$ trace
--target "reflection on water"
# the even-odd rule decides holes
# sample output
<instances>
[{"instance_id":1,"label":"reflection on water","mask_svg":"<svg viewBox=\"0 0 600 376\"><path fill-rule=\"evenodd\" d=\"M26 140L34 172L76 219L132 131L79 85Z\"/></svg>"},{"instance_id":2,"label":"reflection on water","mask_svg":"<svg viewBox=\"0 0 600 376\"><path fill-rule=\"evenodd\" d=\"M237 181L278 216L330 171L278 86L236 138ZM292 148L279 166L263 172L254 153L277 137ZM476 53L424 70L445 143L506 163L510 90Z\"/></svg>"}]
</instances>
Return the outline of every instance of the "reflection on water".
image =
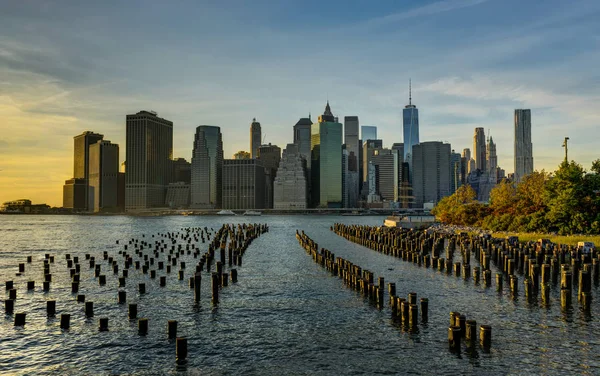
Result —
<instances>
[{"instance_id":1,"label":"reflection on water","mask_svg":"<svg viewBox=\"0 0 600 376\"><path fill-rule=\"evenodd\" d=\"M600 309L600 298L592 301L591 315L581 311L575 298L571 311L561 312L559 292L552 286L550 306L543 306L538 298L528 303L522 294L514 300L506 289L499 294L493 289L375 252L347 241L328 230L336 222L379 225L382 217L297 216L227 217L159 217L153 218L74 216L0 216L0 281L14 280L19 293L14 312L27 312L27 324L23 328L13 326L13 315L0 317L0 373L61 374L133 373L138 374L178 373L219 375L236 373L269 375L302 374L403 374L596 374L600 374L600 324L594 316ZM94 303L95 318L86 319L83 304L74 301L64 254L93 254L98 261L105 250L115 257L120 248L115 241L189 227L218 228L223 222L240 223L249 221L269 223L270 231L254 241L245 254L243 265L239 270L239 282L222 291L218 309L211 306L209 275L203 275L202 300L197 306L186 279L180 282L175 271L167 276L167 288L158 288L158 281L140 272L130 272L126 287L128 302L138 303L138 317L149 318L149 334L142 337L137 334L137 322L127 319L127 305L117 304L118 277L108 272L106 286L99 286L92 269L82 268L80 293ZM411 329L392 319L389 307L377 310L365 299L315 263L298 244L295 238L296 229L303 230L321 246L395 283L399 297L414 292L429 299L429 321ZM452 354L448 350L447 330L449 311L456 311L493 328L491 353L484 353L479 349ZM175 343L166 336L166 320L178 320L178 334L188 338L188 364L175 364ZM45 252L56 255L50 292L42 292L43 270L41 266ZM27 255L34 255L34 261L22 277L15 276L18 263L25 261ZM45 300L57 300L57 318L47 319L45 309ZM66 331L59 329L60 313L71 314L71 328ZM98 317L109 317L109 332L98 332ZM138 282L146 282L148 293L140 298L136 291ZM27 280L36 280L35 291L26 292ZM184 259L190 267L198 261L185 254ZM594 285L592 292L598 295L598 286ZM202 251L209 245L199 243Z\"/></svg>"}]
</instances>

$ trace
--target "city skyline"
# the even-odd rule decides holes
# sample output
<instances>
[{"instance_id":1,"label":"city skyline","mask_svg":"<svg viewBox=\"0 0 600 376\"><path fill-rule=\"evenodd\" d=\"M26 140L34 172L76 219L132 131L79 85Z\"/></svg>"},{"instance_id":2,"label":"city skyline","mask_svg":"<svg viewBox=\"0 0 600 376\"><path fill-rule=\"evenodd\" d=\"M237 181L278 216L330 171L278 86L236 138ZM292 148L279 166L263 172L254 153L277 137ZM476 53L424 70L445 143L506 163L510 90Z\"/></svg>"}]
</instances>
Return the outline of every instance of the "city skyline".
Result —
<instances>
[{"instance_id":1,"label":"city skyline","mask_svg":"<svg viewBox=\"0 0 600 376\"><path fill-rule=\"evenodd\" d=\"M151 109L173 122L174 158L183 157L190 161L195 128L202 124L214 124L222 129L225 156L248 148L248 125L254 117L260 120L265 141L283 147L292 141L292 126L308 113L319 114L327 97L340 120L347 116L358 116L361 124L376 125L385 147L401 142L402 110L408 99L407 81L412 77L413 101L418 104L420 141L448 141L456 151L472 146L472 130L479 126L490 130L497 147L498 165L513 172L514 109L531 108L534 169L554 170L563 159L562 139L570 137L570 157L588 168L597 155L594 142L600 135L598 76L594 69L599 60L600 27L595 21L600 13L598 1L550 2L543 4L524 4L512 1L454 0L449 1L360 3L340 7L338 3L306 2L275 6L260 3L230 7L182 2L177 6L151 2L114 5L67 2L71 5L10 3L0 17L0 183L0 202L23 198L61 207L62 197L59 187L72 177L72 137L85 131L98 132L122 147L120 163L125 159L125 115ZM153 27L130 24L134 14L159 22ZM327 44L329 60L315 59L314 45ZM324 14L336 13L336 17L323 24ZM466 31L461 25L468 19L472 28ZM402 41L402 49L389 48ZM522 12L513 13L516 4Z\"/></svg>"}]
</instances>

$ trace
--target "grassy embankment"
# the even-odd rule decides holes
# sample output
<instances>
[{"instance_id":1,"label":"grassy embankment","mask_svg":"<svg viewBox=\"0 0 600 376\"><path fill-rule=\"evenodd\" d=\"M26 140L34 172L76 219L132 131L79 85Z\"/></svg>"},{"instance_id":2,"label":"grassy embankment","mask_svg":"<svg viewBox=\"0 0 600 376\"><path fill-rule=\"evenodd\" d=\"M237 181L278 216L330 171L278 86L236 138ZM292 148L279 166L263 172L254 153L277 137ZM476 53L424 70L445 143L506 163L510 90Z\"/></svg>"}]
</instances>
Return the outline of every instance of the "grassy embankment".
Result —
<instances>
[{"instance_id":1,"label":"grassy embankment","mask_svg":"<svg viewBox=\"0 0 600 376\"><path fill-rule=\"evenodd\" d=\"M546 238L554 243L572 245L576 245L580 241L586 241L593 242L596 246L596 247L600 246L600 235L590 236L582 235L574 236L552 235L547 234L525 233L510 233L503 232L499 233L493 233L492 236L496 238L504 238L507 236L517 236L521 242L536 241L541 238Z\"/></svg>"}]
</instances>

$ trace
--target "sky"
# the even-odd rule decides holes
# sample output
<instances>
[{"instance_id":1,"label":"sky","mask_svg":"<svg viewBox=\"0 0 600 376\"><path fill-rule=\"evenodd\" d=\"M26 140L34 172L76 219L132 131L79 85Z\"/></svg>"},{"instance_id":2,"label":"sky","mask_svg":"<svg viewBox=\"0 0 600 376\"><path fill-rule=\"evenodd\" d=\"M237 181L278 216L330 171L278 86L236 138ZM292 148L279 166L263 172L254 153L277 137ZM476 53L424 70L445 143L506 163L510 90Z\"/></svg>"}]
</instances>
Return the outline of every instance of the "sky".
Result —
<instances>
[{"instance_id":1,"label":"sky","mask_svg":"<svg viewBox=\"0 0 600 376\"><path fill-rule=\"evenodd\" d=\"M149 109L174 122L174 157L191 158L195 127L204 124L221 126L226 158L239 150L249 150L249 127L253 117L261 123L265 142L284 146L292 141L292 128L300 117L321 115L328 99L335 117L358 115L361 125L376 125L385 147L402 141L402 109L408 102L408 82L411 78L413 103L419 108L421 141L448 141L456 151L472 147L474 127L484 127L497 144L498 164L508 172L513 172L514 108L531 108L534 168L553 172L564 157L563 138L569 136L569 157L589 168L592 161L600 157L600 0L448 0L428 1L406 0L288 0L279 2L262 0L97 1L5 0L0 8L0 202L23 198L62 207L62 184L73 175L73 136L88 130L103 134L107 140L120 144L121 162L125 155L125 115Z\"/></svg>"}]
</instances>

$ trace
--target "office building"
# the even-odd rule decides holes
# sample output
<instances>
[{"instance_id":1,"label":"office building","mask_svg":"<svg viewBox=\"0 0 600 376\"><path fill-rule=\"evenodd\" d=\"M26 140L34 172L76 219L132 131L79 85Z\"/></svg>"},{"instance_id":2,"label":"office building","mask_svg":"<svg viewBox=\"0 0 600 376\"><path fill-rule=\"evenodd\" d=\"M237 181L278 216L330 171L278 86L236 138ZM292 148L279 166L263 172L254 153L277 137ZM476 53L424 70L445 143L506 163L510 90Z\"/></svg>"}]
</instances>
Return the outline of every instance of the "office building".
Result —
<instances>
[{"instance_id":1,"label":"office building","mask_svg":"<svg viewBox=\"0 0 600 376\"><path fill-rule=\"evenodd\" d=\"M295 143L287 145L279 164L273 186L274 196L274 209L284 210L295 209L306 209L308 196L307 161L300 153L298 147Z\"/></svg>"},{"instance_id":2,"label":"office building","mask_svg":"<svg viewBox=\"0 0 600 376\"><path fill-rule=\"evenodd\" d=\"M361 139L363 143L368 140L376 140L377 138L377 127L375 126L361 126Z\"/></svg>"},{"instance_id":3,"label":"office building","mask_svg":"<svg viewBox=\"0 0 600 376\"><path fill-rule=\"evenodd\" d=\"M415 199L415 204L417 208L422 208L424 203L437 203L444 197L450 195L451 175L450 177L451 148L450 144L434 141L431 142L424 142L413 146L413 179L412 186Z\"/></svg>"},{"instance_id":4,"label":"office building","mask_svg":"<svg viewBox=\"0 0 600 376\"><path fill-rule=\"evenodd\" d=\"M85 192L84 205L83 210L90 210L91 203L89 203L89 195L88 191L89 183L89 147L94 144L103 139L104 135L88 131L74 137L74 166L73 179L85 179L86 183Z\"/></svg>"},{"instance_id":5,"label":"office building","mask_svg":"<svg viewBox=\"0 0 600 376\"><path fill-rule=\"evenodd\" d=\"M381 200L394 202L398 201L399 185L399 178L398 173L399 169L398 164L398 151L391 149L377 149L371 159L370 163L375 167L375 191L379 196Z\"/></svg>"},{"instance_id":6,"label":"office building","mask_svg":"<svg viewBox=\"0 0 600 376\"><path fill-rule=\"evenodd\" d=\"M86 201L87 184L86 179L80 178L74 178L65 181L63 188L63 208L70 209L75 212L85 211L87 210L86 205L87 199Z\"/></svg>"},{"instance_id":7,"label":"office building","mask_svg":"<svg viewBox=\"0 0 600 376\"><path fill-rule=\"evenodd\" d=\"M106 212L108 211L115 212L119 210L118 198L119 182L119 146L108 141L102 140L90 145L89 148L89 169L88 192L88 210L95 212Z\"/></svg>"},{"instance_id":8,"label":"office building","mask_svg":"<svg viewBox=\"0 0 600 376\"><path fill-rule=\"evenodd\" d=\"M223 149L222 134L218 126L201 125L196 128L191 166L190 206L193 208L221 208L222 183Z\"/></svg>"},{"instance_id":9,"label":"office building","mask_svg":"<svg viewBox=\"0 0 600 376\"><path fill-rule=\"evenodd\" d=\"M362 149L363 149L362 157L363 169L363 177L362 175L363 187L362 187L367 193L370 189L369 185L368 172L368 167L372 157L377 151L383 149L382 140L371 139L369 140L363 141Z\"/></svg>"},{"instance_id":10,"label":"office building","mask_svg":"<svg viewBox=\"0 0 600 376\"><path fill-rule=\"evenodd\" d=\"M306 161L311 161L311 130L312 122L310 114L308 118L300 118L294 126L294 132L293 143L298 146L299 151L300 155L306 159ZM306 167L310 170L310 165Z\"/></svg>"},{"instance_id":11,"label":"office building","mask_svg":"<svg viewBox=\"0 0 600 376\"><path fill-rule=\"evenodd\" d=\"M259 122L254 118L250 126L250 148L251 158L257 158L258 154L258 149L260 146L262 141L261 126Z\"/></svg>"},{"instance_id":12,"label":"office building","mask_svg":"<svg viewBox=\"0 0 600 376\"><path fill-rule=\"evenodd\" d=\"M409 103L403 110L403 133L404 153L403 160L408 166L409 181L412 181L412 156L413 152L412 150L415 145L419 144L419 119L418 110L416 106L412 104L412 95L411 84L409 80Z\"/></svg>"},{"instance_id":13,"label":"office building","mask_svg":"<svg viewBox=\"0 0 600 376\"><path fill-rule=\"evenodd\" d=\"M172 177L171 182L183 182L189 185L191 182L191 163L187 161L183 158L178 158L172 161Z\"/></svg>"},{"instance_id":14,"label":"office building","mask_svg":"<svg viewBox=\"0 0 600 376\"><path fill-rule=\"evenodd\" d=\"M516 109L514 117L515 140L514 145L514 182L520 183L524 177L532 173L534 168L534 165L532 149L531 126L531 110L527 109Z\"/></svg>"},{"instance_id":15,"label":"office building","mask_svg":"<svg viewBox=\"0 0 600 376\"><path fill-rule=\"evenodd\" d=\"M142 111L126 116L126 159L127 163L126 174L126 187L125 202L126 210L131 211L164 206L166 190L172 177L173 125L171 121L158 117L155 112Z\"/></svg>"},{"instance_id":16,"label":"office building","mask_svg":"<svg viewBox=\"0 0 600 376\"><path fill-rule=\"evenodd\" d=\"M258 150L258 159L260 159L265 169L265 176L266 180L265 185L265 208L273 208L273 184L276 174L281 158L281 148L276 145L269 144L260 146Z\"/></svg>"},{"instance_id":17,"label":"office building","mask_svg":"<svg viewBox=\"0 0 600 376\"><path fill-rule=\"evenodd\" d=\"M493 137L489 136L486 148L486 162L487 172L491 175L497 176L498 163L497 162L496 145L493 141Z\"/></svg>"},{"instance_id":18,"label":"office building","mask_svg":"<svg viewBox=\"0 0 600 376\"><path fill-rule=\"evenodd\" d=\"M338 208L342 206L342 150L343 128L341 123L336 122L330 108L328 101L324 113L319 118L317 123L312 124L311 129L311 197L314 207L331 207Z\"/></svg>"},{"instance_id":19,"label":"office building","mask_svg":"<svg viewBox=\"0 0 600 376\"><path fill-rule=\"evenodd\" d=\"M465 177L464 176L462 168L463 168L463 159L460 153L455 153L453 149L451 153L450 167L451 179L450 194L453 194L463 183Z\"/></svg>"},{"instance_id":20,"label":"office building","mask_svg":"<svg viewBox=\"0 0 600 376\"><path fill-rule=\"evenodd\" d=\"M230 159L223 160L222 173L222 205L223 209L237 210L260 209L265 209L265 169L261 160L257 159L242 160Z\"/></svg>"},{"instance_id":21,"label":"office building","mask_svg":"<svg viewBox=\"0 0 600 376\"><path fill-rule=\"evenodd\" d=\"M482 172L486 172L486 160L487 156L486 147L486 141L485 137L484 128L479 127L475 129L473 141L473 148L475 164L475 168Z\"/></svg>"},{"instance_id":22,"label":"office building","mask_svg":"<svg viewBox=\"0 0 600 376\"><path fill-rule=\"evenodd\" d=\"M190 184L182 181L178 181L169 184L167 190L165 202L165 206L174 209L186 208L189 207L190 201Z\"/></svg>"},{"instance_id":23,"label":"office building","mask_svg":"<svg viewBox=\"0 0 600 376\"><path fill-rule=\"evenodd\" d=\"M359 174L359 149L361 146L359 143L359 120L357 116L346 116L344 119L344 143L347 154L346 158L347 170L344 177L344 191L347 197L343 207L352 208L357 207L358 203L360 183Z\"/></svg>"}]
</instances>

